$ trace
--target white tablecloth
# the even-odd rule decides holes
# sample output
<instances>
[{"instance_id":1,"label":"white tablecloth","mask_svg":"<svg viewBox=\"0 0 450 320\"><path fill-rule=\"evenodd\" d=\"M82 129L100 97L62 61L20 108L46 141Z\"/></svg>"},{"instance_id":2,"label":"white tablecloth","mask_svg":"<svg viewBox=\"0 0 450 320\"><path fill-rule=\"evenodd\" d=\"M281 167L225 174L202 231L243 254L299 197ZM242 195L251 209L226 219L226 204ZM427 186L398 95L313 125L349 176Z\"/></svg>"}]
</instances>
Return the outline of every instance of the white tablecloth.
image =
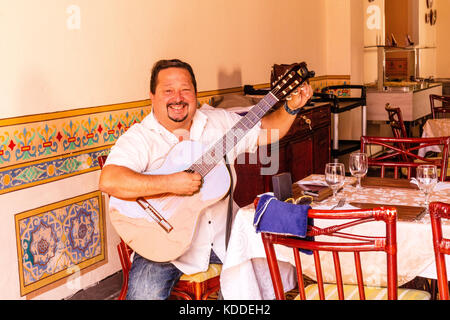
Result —
<instances>
[{"instance_id":1,"label":"white tablecloth","mask_svg":"<svg viewBox=\"0 0 450 320\"><path fill-rule=\"evenodd\" d=\"M431 137L450 136L450 119L444 118L446 119L428 119L423 128L422 137ZM441 152L440 146L429 146L431 147L426 147L418 150L418 155L424 157L428 151L439 153Z\"/></svg>"},{"instance_id":2,"label":"white tablecloth","mask_svg":"<svg viewBox=\"0 0 450 320\"><path fill-rule=\"evenodd\" d=\"M234 221L228 248L221 275L221 288L224 299L247 299L256 300L274 299L273 289L264 249L260 234L255 232L253 224L254 208L252 204L239 210ZM431 228L428 214L418 222L401 221L397 223L398 269L399 286L411 280L416 276L421 276L429 278L436 278L432 241ZM346 178L347 182L343 190L339 193L340 197L345 196L348 202L359 202L421 206L424 197L419 190L386 188L382 189L365 188L361 191L357 191L352 185L353 178ZM276 246L277 256L280 262L280 269L285 291L292 290L296 285L295 270L291 249ZM362 268L372 275L364 280L371 282L372 285L383 284L385 280L386 265L384 256L376 252L373 257L367 258L367 265ZM313 257L302 254L304 266L303 270L305 274L314 279ZM430 195L431 201L437 201L450 202L450 189L443 189ZM376 226L371 225L371 231L379 232L384 235L384 223L378 222ZM325 277L334 277L331 269L328 273L326 265L332 265L332 259L328 262L322 262ZM329 208L334 202L329 198L322 203L313 205L313 207ZM446 236L450 236L450 225L444 224L443 229ZM324 179L319 175L314 175L307 178L311 180ZM347 204L343 209L352 208ZM365 227L356 227L355 231ZM446 266L450 266L450 259Z\"/></svg>"}]
</instances>

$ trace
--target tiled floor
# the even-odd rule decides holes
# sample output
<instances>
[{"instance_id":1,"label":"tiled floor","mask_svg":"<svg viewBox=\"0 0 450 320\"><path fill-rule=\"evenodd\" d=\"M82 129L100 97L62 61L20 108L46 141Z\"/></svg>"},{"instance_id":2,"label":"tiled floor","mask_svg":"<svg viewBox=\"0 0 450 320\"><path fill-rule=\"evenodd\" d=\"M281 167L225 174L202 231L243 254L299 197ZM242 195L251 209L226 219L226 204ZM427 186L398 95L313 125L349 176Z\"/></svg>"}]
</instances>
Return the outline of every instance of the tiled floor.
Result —
<instances>
[{"instance_id":1,"label":"tiled floor","mask_svg":"<svg viewBox=\"0 0 450 320\"><path fill-rule=\"evenodd\" d=\"M72 296L66 299L69 300L115 300L119 295L121 289L122 283L122 271L120 271L90 287L79 291Z\"/></svg>"},{"instance_id":2,"label":"tiled floor","mask_svg":"<svg viewBox=\"0 0 450 320\"><path fill-rule=\"evenodd\" d=\"M116 300L121 290L122 282L122 270L116 273L88 288L81 290L66 300ZM427 280L419 277L410 282L402 286L402 287L406 288L424 290L431 292L433 292ZM298 294L298 288L296 288L286 293L286 300L293 300ZM217 300L217 293L210 296L209 300ZM313 282L308 279L304 280L308 283Z\"/></svg>"}]
</instances>

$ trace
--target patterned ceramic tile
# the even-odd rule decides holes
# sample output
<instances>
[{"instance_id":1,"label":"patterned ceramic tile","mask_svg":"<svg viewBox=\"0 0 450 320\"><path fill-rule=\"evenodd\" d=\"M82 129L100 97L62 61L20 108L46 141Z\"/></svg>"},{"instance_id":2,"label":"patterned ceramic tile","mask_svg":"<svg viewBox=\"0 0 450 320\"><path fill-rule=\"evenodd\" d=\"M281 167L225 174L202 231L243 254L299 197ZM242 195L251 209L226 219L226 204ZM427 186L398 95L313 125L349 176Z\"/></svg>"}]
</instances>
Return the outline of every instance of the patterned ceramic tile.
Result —
<instances>
[{"instance_id":1,"label":"patterned ceramic tile","mask_svg":"<svg viewBox=\"0 0 450 320\"><path fill-rule=\"evenodd\" d=\"M105 259L104 224L102 196L100 191L80 196L15 215L15 219L21 295L27 294L59 279L70 276L73 270L80 270Z\"/></svg>"}]
</instances>

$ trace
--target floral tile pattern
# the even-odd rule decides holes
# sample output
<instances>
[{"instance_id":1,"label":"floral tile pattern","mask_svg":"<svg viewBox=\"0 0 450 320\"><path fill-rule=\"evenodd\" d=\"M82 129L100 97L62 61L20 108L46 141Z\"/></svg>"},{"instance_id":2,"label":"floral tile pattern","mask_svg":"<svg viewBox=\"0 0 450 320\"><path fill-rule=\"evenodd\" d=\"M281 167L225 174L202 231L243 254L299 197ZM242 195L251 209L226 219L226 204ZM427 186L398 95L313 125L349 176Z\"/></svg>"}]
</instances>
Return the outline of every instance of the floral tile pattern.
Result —
<instances>
[{"instance_id":1,"label":"floral tile pattern","mask_svg":"<svg viewBox=\"0 0 450 320\"><path fill-rule=\"evenodd\" d=\"M105 111L99 112L104 107L91 108L74 116L71 111L63 112L60 118L41 120L45 115L30 116L19 119L17 124L6 120L0 120L0 194L9 192L47 182L99 169L97 158L100 154L107 154L110 148L118 138L122 134L133 124L141 121L150 111L150 107L147 101L142 101L138 107L133 106L137 103L123 104L123 109L116 105ZM8 124L2 126L2 122ZM51 118L51 114L47 115Z\"/></svg>"},{"instance_id":2,"label":"floral tile pattern","mask_svg":"<svg viewBox=\"0 0 450 320\"><path fill-rule=\"evenodd\" d=\"M55 281L70 275L75 266L80 270L105 259L104 226L102 197L101 192L97 191L26 212L15 215L21 296Z\"/></svg>"}]
</instances>

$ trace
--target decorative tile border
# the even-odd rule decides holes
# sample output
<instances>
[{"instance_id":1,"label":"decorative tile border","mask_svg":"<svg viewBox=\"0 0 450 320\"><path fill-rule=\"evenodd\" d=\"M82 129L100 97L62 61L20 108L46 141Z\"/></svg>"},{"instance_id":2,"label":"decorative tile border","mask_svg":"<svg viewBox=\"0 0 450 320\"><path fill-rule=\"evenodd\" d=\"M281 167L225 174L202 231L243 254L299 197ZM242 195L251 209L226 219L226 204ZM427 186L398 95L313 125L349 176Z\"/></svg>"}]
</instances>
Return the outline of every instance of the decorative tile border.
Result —
<instances>
[{"instance_id":1,"label":"decorative tile border","mask_svg":"<svg viewBox=\"0 0 450 320\"><path fill-rule=\"evenodd\" d=\"M139 122L151 111L149 99L143 101L46 114L0 120L0 194L10 192L61 179L99 169L97 158L100 154L107 154L110 148L123 133L133 124Z\"/></svg>"},{"instance_id":2,"label":"decorative tile border","mask_svg":"<svg viewBox=\"0 0 450 320\"><path fill-rule=\"evenodd\" d=\"M117 105L100 113L98 108L91 108L74 115L68 111L66 116L63 111L58 118L49 113L47 118L41 120L42 115L31 116L19 118L17 124L3 125L0 120L0 168L63 155L108 145L113 145L119 136L135 123L141 121L150 111L150 106L147 101L142 101L141 106L137 107L122 104L120 110L115 110ZM12 123L7 118L4 123Z\"/></svg>"},{"instance_id":3,"label":"decorative tile border","mask_svg":"<svg viewBox=\"0 0 450 320\"><path fill-rule=\"evenodd\" d=\"M101 155L109 153L110 147L94 150L90 150L45 160L46 161L36 162L10 167L0 171L0 194L6 193L41 184L46 183L80 174L86 173L92 171L98 170L99 166L97 158Z\"/></svg>"},{"instance_id":4,"label":"decorative tile border","mask_svg":"<svg viewBox=\"0 0 450 320\"><path fill-rule=\"evenodd\" d=\"M15 215L16 240L19 266L20 291L22 296L63 278L70 276L74 270L81 270L105 259L104 207L101 192L98 191L65 200Z\"/></svg>"},{"instance_id":5,"label":"decorative tile border","mask_svg":"<svg viewBox=\"0 0 450 320\"><path fill-rule=\"evenodd\" d=\"M123 133L133 124L141 121L151 111L151 100L146 100L96 107L71 110L5 119L0 119L0 194L14 191L100 169L96 158L101 154L107 154L110 148ZM320 76L309 80L314 90L318 90L325 86L350 83L350 76ZM237 87L219 90L199 92L198 97L199 104L210 103L213 97L228 94L243 94L243 87ZM268 88L269 84L254 85L255 89ZM349 95L348 91L344 90L336 93L341 96Z\"/></svg>"}]
</instances>

